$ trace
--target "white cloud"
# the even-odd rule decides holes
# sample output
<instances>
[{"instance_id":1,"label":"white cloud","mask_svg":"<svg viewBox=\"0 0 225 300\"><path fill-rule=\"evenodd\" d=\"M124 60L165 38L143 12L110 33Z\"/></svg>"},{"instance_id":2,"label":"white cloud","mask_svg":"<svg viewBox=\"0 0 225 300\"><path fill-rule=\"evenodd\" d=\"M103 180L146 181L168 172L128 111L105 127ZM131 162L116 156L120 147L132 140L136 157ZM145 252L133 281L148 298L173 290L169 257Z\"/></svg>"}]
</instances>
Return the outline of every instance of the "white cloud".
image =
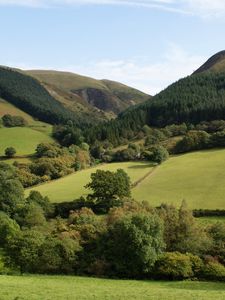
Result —
<instances>
[{"instance_id":1,"label":"white cloud","mask_svg":"<svg viewBox=\"0 0 225 300\"><path fill-rule=\"evenodd\" d=\"M107 60L100 61L75 68L68 68L72 71L90 76L100 79L105 78L121 82L146 92L153 95L165 88L170 84L177 80L190 74L206 61L206 57L190 55L181 48L172 44L169 48L168 52L164 55L161 61L153 63L139 59L131 60L121 60L117 61Z\"/></svg>"},{"instance_id":2,"label":"white cloud","mask_svg":"<svg viewBox=\"0 0 225 300\"><path fill-rule=\"evenodd\" d=\"M42 7L46 7L66 5L118 5L139 7L143 7L151 9L157 9L172 12L193 15L199 16L204 18L207 17L216 17L225 15L225 0L0 0L0 5L15 5L19 6Z\"/></svg>"},{"instance_id":3,"label":"white cloud","mask_svg":"<svg viewBox=\"0 0 225 300\"><path fill-rule=\"evenodd\" d=\"M147 59L140 58L125 60L118 60L106 59L92 62L88 62L84 65L68 66L49 66L45 65L39 66L29 65L25 63L19 64L11 62L6 64L9 66L25 69L46 69L62 71L67 71L92 77L98 79L107 79L117 81L138 89L150 94L153 95L159 92L170 84L185 76L189 75L206 61L207 57L192 55L188 53L180 47L175 44L171 44L166 52L158 62L152 62Z\"/></svg>"},{"instance_id":4,"label":"white cloud","mask_svg":"<svg viewBox=\"0 0 225 300\"><path fill-rule=\"evenodd\" d=\"M184 4L184 6L187 6L187 9L193 13L193 14L198 15L202 17L207 17L224 16L225 14L225 0L183 0Z\"/></svg>"}]
</instances>

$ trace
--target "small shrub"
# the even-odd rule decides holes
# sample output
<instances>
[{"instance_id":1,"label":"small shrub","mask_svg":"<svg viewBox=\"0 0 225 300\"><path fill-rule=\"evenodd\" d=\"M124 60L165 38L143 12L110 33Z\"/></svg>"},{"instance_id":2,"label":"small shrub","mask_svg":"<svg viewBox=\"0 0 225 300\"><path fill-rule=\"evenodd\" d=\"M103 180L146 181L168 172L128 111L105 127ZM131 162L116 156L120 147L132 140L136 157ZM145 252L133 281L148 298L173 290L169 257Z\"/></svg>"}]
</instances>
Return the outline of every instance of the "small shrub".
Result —
<instances>
[{"instance_id":1,"label":"small shrub","mask_svg":"<svg viewBox=\"0 0 225 300\"><path fill-rule=\"evenodd\" d=\"M210 261L212 262L208 262L202 269L201 275L204 279L211 280L225 281L225 266L217 262L216 262Z\"/></svg>"},{"instance_id":2,"label":"small shrub","mask_svg":"<svg viewBox=\"0 0 225 300\"><path fill-rule=\"evenodd\" d=\"M9 147L5 149L5 155L7 158L11 158L15 156L16 152L15 148L11 147Z\"/></svg>"},{"instance_id":3,"label":"small shrub","mask_svg":"<svg viewBox=\"0 0 225 300\"><path fill-rule=\"evenodd\" d=\"M175 280L178 280L190 278L196 276L196 275L200 270L202 266L202 262L200 258L191 254L184 254L177 252L168 252L163 254L157 262L156 265L156 273L158 277L163 278Z\"/></svg>"}]
</instances>

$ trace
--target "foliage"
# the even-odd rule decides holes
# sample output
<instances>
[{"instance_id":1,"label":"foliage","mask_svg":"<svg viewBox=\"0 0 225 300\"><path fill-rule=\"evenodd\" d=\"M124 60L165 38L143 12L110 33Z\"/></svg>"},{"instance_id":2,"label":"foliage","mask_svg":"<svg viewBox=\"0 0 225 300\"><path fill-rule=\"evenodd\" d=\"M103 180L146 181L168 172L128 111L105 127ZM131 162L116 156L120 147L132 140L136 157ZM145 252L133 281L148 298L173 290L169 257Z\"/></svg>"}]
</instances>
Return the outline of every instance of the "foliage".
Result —
<instances>
[{"instance_id":1,"label":"foliage","mask_svg":"<svg viewBox=\"0 0 225 300\"><path fill-rule=\"evenodd\" d=\"M201 276L206 279L209 280L221 281L225 281L225 266L217 262L209 262L203 267L202 271Z\"/></svg>"},{"instance_id":2,"label":"foliage","mask_svg":"<svg viewBox=\"0 0 225 300\"><path fill-rule=\"evenodd\" d=\"M11 158L15 156L16 152L16 151L14 147L9 147L5 149L5 155L7 158Z\"/></svg>"},{"instance_id":3,"label":"foliage","mask_svg":"<svg viewBox=\"0 0 225 300\"><path fill-rule=\"evenodd\" d=\"M169 154L167 150L162 146L153 146L155 147L151 147L148 152L145 152L145 158L146 158L151 161L161 164L162 162L167 160L169 158Z\"/></svg>"},{"instance_id":4,"label":"foliage","mask_svg":"<svg viewBox=\"0 0 225 300\"><path fill-rule=\"evenodd\" d=\"M160 257L155 266L157 275L161 278L173 280L180 280L193 277L199 274L200 271L203 265L202 261L198 256L194 256L190 254L184 254L177 252L167 252L160 256Z\"/></svg>"},{"instance_id":5,"label":"foliage","mask_svg":"<svg viewBox=\"0 0 225 300\"><path fill-rule=\"evenodd\" d=\"M16 177L15 169L6 164L2 163L0 163L0 209L10 215L13 215L16 211L20 205L24 204L24 193L22 185Z\"/></svg>"},{"instance_id":6,"label":"foliage","mask_svg":"<svg viewBox=\"0 0 225 300\"><path fill-rule=\"evenodd\" d=\"M184 138L177 143L174 152L177 153L182 153L197 150L206 149L210 147L210 135L207 133L203 131L190 131Z\"/></svg>"},{"instance_id":7,"label":"foliage","mask_svg":"<svg viewBox=\"0 0 225 300\"><path fill-rule=\"evenodd\" d=\"M14 116L7 114L2 117L3 125L6 127L18 127L16 126L21 127L26 126L27 124L26 120L21 116Z\"/></svg>"},{"instance_id":8,"label":"foliage","mask_svg":"<svg viewBox=\"0 0 225 300\"><path fill-rule=\"evenodd\" d=\"M35 79L20 72L7 68L2 67L0 70L0 96L16 106L17 107L34 117L52 124L61 123L65 123L70 120L77 124L81 122L78 120L78 116L65 108L61 103L54 99L40 83Z\"/></svg>"},{"instance_id":9,"label":"foliage","mask_svg":"<svg viewBox=\"0 0 225 300\"><path fill-rule=\"evenodd\" d=\"M163 227L161 221L157 216L152 214L134 213L134 214L122 217L122 218L114 223L109 229L107 237L107 252L106 257L111 266L110 268L111 272L121 276L136 278L148 273L151 271L154 264L158 257L162 252L164 247L163 236Z\"/></svg>"},{"instance_id":10,"label":"foliage","mask_svg":"<svg viewBox=\"0 0 225 300\"><path fill-rule=\"evenodd\" d=\"M224 73L207 73L189 76L173 84L163 91L143 104L133 107L120 114L118 118L106 124L96 126L86 132L87 140L90 143L96 140L107 140L115 144L120 143L121 139L127 137L127 134L134 135L142 129L144 125L162 127L173 124L178 125L183 123L190 124L197 124L203 121L223 120L224 116L224 99L225 91L224 87L225 79ZM182 133L186 131L185 129Z\"/></svg>"},{"instance_id":11,"label":"foliage","mask_svg":"<svg viewBox=\"0 0 225 300\"><path fill-rule=\"evenodd\" d=\"M94 173L91 174L91 182L86 185L86 188L90 189L94 192L88 195L88 200L92 200L95 204L99 211L107 212L111 207L120 205L122 200L126 197L131 197L130 184L130 179L124 170L118 169L115 173L108 171L98 170Z\"/></svg>"}]
</instances>

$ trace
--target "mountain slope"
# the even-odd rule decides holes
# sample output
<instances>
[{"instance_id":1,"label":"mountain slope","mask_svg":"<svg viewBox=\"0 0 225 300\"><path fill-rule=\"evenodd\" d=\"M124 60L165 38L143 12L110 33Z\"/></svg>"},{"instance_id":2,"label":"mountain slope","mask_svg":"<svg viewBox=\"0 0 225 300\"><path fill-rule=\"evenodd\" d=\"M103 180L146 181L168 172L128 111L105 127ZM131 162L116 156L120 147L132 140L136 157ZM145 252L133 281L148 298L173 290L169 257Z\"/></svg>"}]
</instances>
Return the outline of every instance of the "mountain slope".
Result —
<instances>
[{"instance_id":1,"label":"mountain slope","mask_svg":"<svg viewBox=\"0 0 225 300\"><path fill-rule=\"evenodd\" d=\"M221 72L225 72L225 50L223 51L221 51L214 55L205 63L198 69L193 73L196 74L197 74L208 71Z\"/></svg>"},{"instance_id":2,"label":"mountain slope","mask_svg":"<svg viewBox=\"0 0 225 300\"><path fill-rule=\"evenodd\" d=\"M20 72L4 67L0 67L0 97L20 109L27 113L33 117L45 122L53 124L58 123L64 123L71 119L75 124L80 124L79 116L67 109L58 101L52 96L49 93L37 80Z\"/></svg>"},{"instance_id":3,"label":"mountain slope","mask_svg":"<svg viewBox=\"0 0 225 300\"><path fill-rule=\"evenodd\" d=\"M131 132L137 132L146 124L151 126L162 127L172 124L180 124L184 122L188 124L197 124L203 121L221 120L225 120L225 69L222 68L225 62L224 51L205 64L204 70L214 69L221 71L213 72L200 71L176 82L160 93L152 98L141 104L131 107L120 114L118 118L105 125L94 129L87 136L91 140L100 136L113 142L113 143L122 137L127 138Z\"/></svg>"},{"instance_id":4,"label":"mountain slope","mask_svg":"<svg viewBox=\"0 0 225 300\"><path fill-rule=\"evenodd\" d=\"M56 96L58 100L62 102L73 111L79 111L83 109L85 111L92 110L105 112L109 114L116 115L127 108L135 104L141 103L148 99L150 96L144 93L117 82L106 80L98 80L91 78L67 72L50 71L40 70L31 70L25 72L28 74L39 80L48 90Z\"/></svg>"}]
</instances>

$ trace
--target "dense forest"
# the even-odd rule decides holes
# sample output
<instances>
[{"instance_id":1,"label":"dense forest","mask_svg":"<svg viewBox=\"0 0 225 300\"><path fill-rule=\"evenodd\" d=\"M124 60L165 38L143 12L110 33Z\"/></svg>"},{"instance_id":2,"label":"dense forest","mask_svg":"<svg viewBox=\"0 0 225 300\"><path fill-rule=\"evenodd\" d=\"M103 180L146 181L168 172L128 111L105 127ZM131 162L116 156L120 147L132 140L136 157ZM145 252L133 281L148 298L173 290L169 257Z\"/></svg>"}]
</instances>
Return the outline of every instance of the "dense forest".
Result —
<instances>
[{"instance_id":1,"label":"dense forest","mask_svg":"<svg viewBox=\"0 0 225 300\"><path fill-rule=\"evenodd\" d=\"M117 119L102 125L100 125L90 130L86 133L88 142L92 142L95 140L107 140L114 143L121 138L126 138L135 134L146 124L150 126L163 127L167 125L184 123L189 124L197 124L203 121L219 120L223 120L225 115L225 73L205 73L203 74L196 74L183 79L173 84L165 90L143 104L132 107L121 114Z\"/></svg>"},{"instance_id":2,"label":"dense forest","mask_svg":"<svg viewBox=\"0 0 225 300\"><path fill-rule=\"evenodd\" d=\"M82 126L83 123L87 124L88 120L82 119L81 121L79 114L76 114L66 109L61 103L54 99L40 83L35 79L31 77L18 72L11 69L0 67L0 97L15 105L17 107L26 112L35 118L53 124L65 123L69 120L72 120L74 124L77 124L77 126Z\"/></svg>"}]
</instances>

